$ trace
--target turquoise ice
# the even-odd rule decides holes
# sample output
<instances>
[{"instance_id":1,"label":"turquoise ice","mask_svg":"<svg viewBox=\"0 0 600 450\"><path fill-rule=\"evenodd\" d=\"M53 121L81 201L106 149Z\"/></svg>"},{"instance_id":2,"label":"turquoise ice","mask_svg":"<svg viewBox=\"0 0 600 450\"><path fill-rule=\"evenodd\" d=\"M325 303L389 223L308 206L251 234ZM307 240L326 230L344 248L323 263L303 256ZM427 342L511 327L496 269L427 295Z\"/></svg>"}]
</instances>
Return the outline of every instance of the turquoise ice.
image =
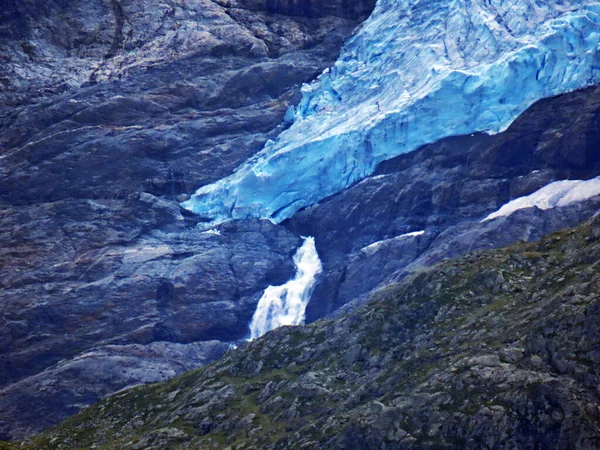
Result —
<instances>
[{"instance_id":1,"label":"turquoise ice","mask_svg":"<svg viewBox=\"0 0 600 450\"><path fill-rule=\"evenodd\" d=\"M294 113L294 124L228 177L201 188L182 206L211 220L211 226L231 219L266 218L279 223L299 210L338 192L372 173L380 162L448 136L480 132L497 133L505 129L526 109L537 100L600 83L600 3L583 0L379 0L375 11L345 46L336 64L311 84L303 86L303 99Z\"/></svg>"}]
</instances>

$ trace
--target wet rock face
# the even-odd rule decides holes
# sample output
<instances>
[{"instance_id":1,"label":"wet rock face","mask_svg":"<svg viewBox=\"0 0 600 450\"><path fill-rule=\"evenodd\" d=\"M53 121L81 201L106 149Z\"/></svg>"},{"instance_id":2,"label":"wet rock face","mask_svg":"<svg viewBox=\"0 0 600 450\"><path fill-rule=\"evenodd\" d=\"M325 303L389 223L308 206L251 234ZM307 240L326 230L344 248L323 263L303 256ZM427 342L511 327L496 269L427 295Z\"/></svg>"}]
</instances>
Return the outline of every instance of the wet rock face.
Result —
<instances>
[{"instance_id":1,"label":"wet rock face","mask_svg":"<svg viewBox=\"0 0 600 450\"><path fill-rule=\"evenodd\" d=\"M124 212L120 203L97 200L94 205L81 201L53 202L51 212L64 214L63 221L52 228L43 204L33 210L43 218L29 217L30 226L12 234L15 240L7 242L9 248L20 257L18 267L11 266L11 253L2 258L3 272L7 274L2 281L3 301L0 328L1 375L0 402L0 429L7 437L16 438L37 431L73 414L82 407L124 387L168 378L220 357L228 347L227 342L243 338L249 334L248 324L266 285L284 283L293 273L292 255L302 239L268 223L248 223L222 230L222 235L205 234L197 230L140 232L143 224L133 222ZM124 358L104 352L106 346L125 346L137 344L142 349ZM176 343L199 346L196 351L182 352L175 365L170 345ZM96 235L85 242L91 247L82 252L76 236ZM26 219L21 215L3 217L4 226L13 227L17 219ZM202 347L203 341L220 340L207 351ZM155 344L165 346L165 352L150 351ZM44 405L31 410L31 403Z\"/></svg>"},{"instance_id":2,"label":"wet rock face","mask_svg":"<svg viewBox=\"0 0 600 450\"><path fill-rule=\"evenodd\" d=\"M26 271L9 274L3 281L4 290L2 356L3 369L0 379L4 385L42 370L49 365L88 349L90 345L139 343L144 344L159 341L187 343L215 339L230 341L245 337L257 301L266 285L285 282L293 271L291 256L301 239L267 224L250 223L236 229L231 228L217 236L194 230L178 233L160 233L136 238L135 242L108 241L104 245L81 254L61 243L68 240L62 228L49 237L60 244L49 248L48 254L37 260L31 248L21 245L18 249L33 260ZM31 247L49 245L35 240L35 236L27 235ZM101 227L103 223L85 222L87 227ZM64 253L74 255L72 260L64 262ZM72 223L70 229L84 226ZM80 218L85 204L79 211Z\"/></svg>"},{"instance_id":3,"label":"wet rock face","mask_svg":"<svg viewBox=\"0 0 600 450\"><path fill-rule=\"evenodd\" d=\"M211 235L193 229L198 220L182 212L177 204L202 184L225 176L285 128L284 117L288 107L298 101L299 87L335 61L340 47L368 11L362 0L303 14L296 8L262 2L113 0L59 1L7 0L0 11L0 243L1 292L0 327L0 427L3 437L15 438L36 431L125 386L167 378L222 355L228 342L246 337L247 326L260 295L269 284L281 284L294 273L291 257L302 240L283 228L259 221L230 225ZM197 351L180 352L182 363L164 362L166 349L175 344L198 345ZM106 346L142 346L125 357L117 356ZM36 402L45 406L26 413L23 409L37 391ZM101 366L106 376L93 378L93 365ZM221 342L205 352L203 342L216 340Z\"/></svg>"}]
</instances>

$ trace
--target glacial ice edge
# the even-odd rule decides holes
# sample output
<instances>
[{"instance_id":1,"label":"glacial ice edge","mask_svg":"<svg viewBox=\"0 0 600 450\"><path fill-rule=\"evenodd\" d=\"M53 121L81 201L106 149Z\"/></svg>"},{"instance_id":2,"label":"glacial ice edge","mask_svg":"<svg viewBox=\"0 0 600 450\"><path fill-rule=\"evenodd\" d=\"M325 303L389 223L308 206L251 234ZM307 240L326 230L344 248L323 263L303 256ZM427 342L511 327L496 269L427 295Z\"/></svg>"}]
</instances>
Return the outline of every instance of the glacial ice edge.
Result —
<instances>
[{"instance_id":1,"label":"glacial ice edge","mask_svg":"<svg viewBox=\"0 0 600 450\"><path fill-rule=\"evenodd\" d=\"M201 188L182 206L211 220L209 226L233 219L264 218L279 222L290 217L299 210L338 192L372 173L380 162L449 136L481 132L496 133L504 130L535 101L600 83L600 3L589 1L574 3L549 0L542 6L533 0L475 0L467 4L460 0L379 0L376 9L353 39L347 43L333 69L325 71L313 84L303 87L303 100L297 108L293 125L228 177Z\"/></svg>"}]
</instances>

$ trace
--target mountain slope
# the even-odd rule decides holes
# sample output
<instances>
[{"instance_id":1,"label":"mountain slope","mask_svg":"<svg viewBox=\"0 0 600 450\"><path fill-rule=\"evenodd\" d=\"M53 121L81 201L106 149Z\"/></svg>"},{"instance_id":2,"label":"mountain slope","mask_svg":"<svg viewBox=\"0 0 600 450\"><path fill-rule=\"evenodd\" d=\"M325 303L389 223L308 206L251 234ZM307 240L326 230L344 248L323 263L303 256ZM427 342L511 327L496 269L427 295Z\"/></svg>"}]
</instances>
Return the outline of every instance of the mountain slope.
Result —
<instances>
[{"instance_id":1,"label":"mountain slope","mask_svg":"<svg viewBox=\"0 0 600 450\"><path fill-rule=\"evenodd\" d=\"M40 430L123 387L169 378L222 355L230 341L244 338L257 302L267 285L284 283L294 271L291 259L301 237L258 221L221 229L222 236L193 230L198 219L182 215L178 203L200 185L223 177L285 128L285 111L299 100L300 87L334 62L343 43L375 4L373 0L333 1L302 10L295 1L129 0L3 0L0 15L0 270L0 439L18 438Z\"/></svg>"},{"instance_id":2,"label":"mountain slope","mask_svg":"<svg viewBox=\"0 0 600 450\"><path fill-rule=\"evenodd\" d=\"M405 448L592 449L600 446L599 368L600 356L600 217L585 224L544 237L540 242L490 251L476 252L420 272L377 293L371 302L347 316L298 328L281 328L226 355L221 361L168 382L130 390L103 401L30 442L35 449L60 448L207 448Z\"/></svg>"},{"instance_id":3,"label":"mountain slope","mask_svg":"<svg viewBox=\"0 0 600 450\"><path fill-rule=\"evenodd\" d=\"M354 308L375 287L406 276L415 270L475 248L487 248L530 239L589 218L598 208L600 198L550 211L531 209L480 225L479 221L511 199L528 194L557 179L600 176L600 91L593 87L538 102L521 115L507 131L493 136L479 134L444 139L380 164L373 176L296 214L290 221L275 225L268 221L244 220L205 231L195 228L202 219L181 209L180 204L196 187L219 180L289 127L304 84L335 62L340 48L375 5L374 0L310 2L291 0L79 0L7 0L0 14L0 382L0 440L26 437L127 386L164 380L220 357L232 342L248 336L248 324L267 285L282 285L294 275L292 256L305 236L313 236L324 266L308 310L309 321L321 318L360 295L347 309ZM365 42L380 44L377 26L405 24L395 20L407 1L384 1L372 25L359 28L339 63L310 88L296 114L318 136L322 118L344 119L345 110L327 87L330 80L349 105L359 106L380 74L383 78L376 90L382 102L399 100L380 87L398 82L392 60L402 54L355 51ZM596 9L577 2L445 2L425 0L411 3L410 15L421 24L439 19L458 7L458 20L473 9L481 18L479 5L498 10L490 24L504 22L514 32L501 27L494 32L519 47L530 33L557 31L559 40L588 36L574 43L574 50L593 46ZM556 52L571 65L582 62L581 72L551 72L566 83L587 80L594 53L572 53L561 47ZM537 10L532 20L558 26L522 30L523 4ZM462 39L459 20L447 29L452 39ZM367 59L369 74L354 63ZM482 29L470 28L469 40ZM527 104L511 105L521 112ZM359 88L368 79L369 90Z\"/></svg>"}]
</instances>

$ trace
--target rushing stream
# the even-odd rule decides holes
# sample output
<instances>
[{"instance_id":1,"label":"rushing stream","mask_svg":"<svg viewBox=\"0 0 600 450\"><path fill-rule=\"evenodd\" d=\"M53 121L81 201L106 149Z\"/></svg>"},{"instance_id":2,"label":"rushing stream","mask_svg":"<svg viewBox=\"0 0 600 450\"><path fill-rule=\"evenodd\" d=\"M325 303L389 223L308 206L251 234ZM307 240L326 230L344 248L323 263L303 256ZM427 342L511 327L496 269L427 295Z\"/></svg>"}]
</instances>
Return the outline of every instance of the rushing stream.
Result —
<instances>
[{"instance_id":1,"label":"rushing stream","mask_svg":"<svg viewBox=\"0 0 600 450\"><path fill-rule=\"evenodd\" d=\"M251 339L255 339L276 328L287 325L298 325L304 323L306 307L309 301L316 282L316 276L322 272L322 266L315 245L314 237L309 237L304 240L303 245L299 248L294 257L294 262L296 266L296 274L290 281L280 286L269 286L265 291L259 302L255 313L250 324Z\"/></svg>"}]
</instances>

